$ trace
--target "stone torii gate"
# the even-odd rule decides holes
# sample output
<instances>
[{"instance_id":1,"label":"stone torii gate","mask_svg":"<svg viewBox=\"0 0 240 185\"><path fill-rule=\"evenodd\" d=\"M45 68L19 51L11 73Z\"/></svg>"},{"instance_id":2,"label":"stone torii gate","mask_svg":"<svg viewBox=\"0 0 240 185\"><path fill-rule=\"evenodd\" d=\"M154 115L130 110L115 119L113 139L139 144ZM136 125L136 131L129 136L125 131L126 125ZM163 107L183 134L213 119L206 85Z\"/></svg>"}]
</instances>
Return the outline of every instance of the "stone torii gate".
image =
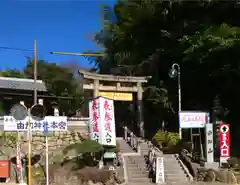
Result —
<instances>
[{"instance_id":1,"label":"stone torii gate","mask_svg":"<svg viewBox=\"0 0 240 185\"><path fill-rule=\"evenodd\" d=\"M99 92L107 91L108 92L130 92L131 94L135 92L137 93L138 109L138 122L140 130L140 134L143 138L145 137L144 128L143 107L142 99L144 90L143 91L142 85L143 83L147 83L151 76L144 77L126 76L121 76L109 75L101 74L90 72L83 70L79 70L79 74L83 76L83 78L92 82L88 83L84 82L83 87L84 90L93 90L93 96L94 98L98 96L99 96ZM103 84L103 82L113 83L116 85L114 86L101 84L101 81ZM128 86L123 86L123 84L128 84Z\"/></svg>"}]
</instances>

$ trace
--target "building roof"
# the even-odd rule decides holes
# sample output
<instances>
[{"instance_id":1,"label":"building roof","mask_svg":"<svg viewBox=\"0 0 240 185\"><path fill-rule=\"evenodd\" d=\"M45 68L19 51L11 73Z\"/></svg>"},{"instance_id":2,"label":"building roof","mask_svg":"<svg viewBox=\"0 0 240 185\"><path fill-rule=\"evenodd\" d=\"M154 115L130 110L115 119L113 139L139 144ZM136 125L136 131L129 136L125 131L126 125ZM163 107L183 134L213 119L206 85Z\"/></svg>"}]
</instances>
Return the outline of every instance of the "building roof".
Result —
<instances>
[{"instance_id":1,"label":"building roof","mask_svg":"<svg viewBox=\"0 0 240 185\"><path fill-rule=\"evenodd\" d=\"M35 84L33 79L17 78L4 77L0 77L0 89L11 89L22 90L26 90L33 91L35 88ZM36 85L37 92L38 91L42 91L46 92L47 90L45 83L41 80L37 80Z\"/></svg>"}]
</instances>

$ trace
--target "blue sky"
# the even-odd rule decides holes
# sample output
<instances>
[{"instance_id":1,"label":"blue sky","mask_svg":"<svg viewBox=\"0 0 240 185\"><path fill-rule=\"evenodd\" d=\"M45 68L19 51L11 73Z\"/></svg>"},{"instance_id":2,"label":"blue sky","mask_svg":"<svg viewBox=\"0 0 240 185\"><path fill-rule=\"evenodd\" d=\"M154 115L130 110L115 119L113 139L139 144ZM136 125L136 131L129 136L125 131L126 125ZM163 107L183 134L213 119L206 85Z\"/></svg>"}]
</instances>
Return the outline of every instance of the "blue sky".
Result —
<instances>
[{"instance_id":1,"label":"blue sky","mask_svg":"<svg viewBox=\"0 0 240 185\"><path fill-rule=\"evenodd\" d=\"M72 62L72 61L77 62L83 67L88 67L89 65L88 61L82 57L78 57L59 55L51 55L47 52L53 51L76 52L83 52L89 50L96 50L98 47L88 38L100 29L102 25L100 13L100 9L102 4L114 5L115 0L77 0L73 1L69 0L51 0L5 0L0 0L0 47L11 47L27 49L32 49L33 47L34 40L37 40L38 58L51 62L61 63ZM5 50L0 48L0 69L15 68L19 69L23 68L26 63L25 56L33 56L32 52L26 51L21 51Z\"/></svg>"}]
</instances>

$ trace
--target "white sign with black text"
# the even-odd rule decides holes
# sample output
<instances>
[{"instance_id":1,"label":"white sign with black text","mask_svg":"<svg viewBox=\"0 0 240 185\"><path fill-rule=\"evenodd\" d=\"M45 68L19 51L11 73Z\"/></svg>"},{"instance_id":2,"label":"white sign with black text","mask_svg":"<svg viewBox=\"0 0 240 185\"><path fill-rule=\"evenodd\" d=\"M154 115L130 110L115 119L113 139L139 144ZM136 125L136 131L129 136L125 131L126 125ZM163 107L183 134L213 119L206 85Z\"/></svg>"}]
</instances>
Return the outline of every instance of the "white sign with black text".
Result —
<instances>
[{"instance_id":1,"label":"white sign with black text","mask_svg":"<svg viewBox=\"0 0 240 185\"><path fill-rule=\"evenodd\" d=\"M164 166L164 161L163 157L157 157L156 160L156 183L159 184L164 184L165 182Z\"/></svg>"},{"instance_id":2,"label":"white sign with black text","mask_svg":"<svg viewBox=\"0 0 240 185\"><path fill-rule=\"evenodd\" d=\"M32 132L43 132L45 128L47 128L49 132L60 131L67 131L67 117L65 116L47 116L43 119L45 120L37 121L33 120L31 116L30 119L28 117L21 121L15 120L14 117L10 116L4 116L4 131L12 131L12 132L16 131L23 132L28 131L29 127L29 121L30 121L30 127Z\"/></svg>"},{"instance_id":3,"label":"white sign with black text","mask_svg":"<svg viewBox=\"0 0 240 185\"><path fill-rule=\"evenodd\" d=\"M206 146L205 144L206 148L206 162L210 163L213 162L214 162L214 152L213 137L213 124L211 123L209 123L205 125L205 132Z\"/></svg>"}]
</instances>

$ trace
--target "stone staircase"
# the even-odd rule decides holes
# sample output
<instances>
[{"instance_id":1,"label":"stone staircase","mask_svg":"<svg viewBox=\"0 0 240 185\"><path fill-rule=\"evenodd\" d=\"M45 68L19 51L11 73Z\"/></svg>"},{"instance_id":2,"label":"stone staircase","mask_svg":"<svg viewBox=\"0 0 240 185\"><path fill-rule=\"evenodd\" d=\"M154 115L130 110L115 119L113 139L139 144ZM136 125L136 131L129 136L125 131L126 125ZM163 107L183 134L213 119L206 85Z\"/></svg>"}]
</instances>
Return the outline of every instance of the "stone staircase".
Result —
<instances>
[{"instance_id":1,"label":"stone staircase","mask_svg":"<svg viewBox=\"0 0 240 185\"><path fill-rule=\"evenodd\" d=\"M175 156L176 155L169 154L165 154L163 155L164 159L164 165L165 179L166 183L172 183L170 184L177 183L185 183L189 182L189 180L188 178L177 159Z\"/></svg>"},{"instance_id":2,"label":"stone staircase","mask_svg":"<svg viewBox=\"0 0 240 185\"><path fill-rule=\"evenodd\" d=\"M141 156L148 155L149 149L148 142L141 142L140 144L140 148Z\"/></svg>"},{"instance_id":3,"label":"stone staircase","mask_svg":"<svg viewBox=\"0 0 240 185\"><path fill-rule=\"evenodd\" d=\"M119 145L119 149L121 153L136 153L136 151L134 151L128 143L122 138L117 138L117 141Z\"/></svg>"},{"instance_id":4,"label":"stone staircase","mask_svg":"<svg viewBox=\"0 0 240 185\"><path fill-rule=\"evenodd\" d=\"M117 139L117 140L119 144L119 148L121 153L124 154L125 166L127 172L128 182L128 183L132 185L136 184L142 184L142 185L151 183L151 179L149 178L148 177L148 173L146 167L144 156L139 154L141 153L145 154L145 153L148 149L148 148L147 144L142 144L143 148L140 153L138 153L130 147L130 145L122 139L118 138Z\"/></svg>"},{"instance_id":5,"label":"stone staircase","mask_svg":"<svg viewBox=\"0 0 240 185\"><path fill-rule=\"evenodd\" d=\"M128 181L131 185L134 184L150 184L152 179L148 178L148 174L146 168L145 169L145 164L144 160L142 156L127 156L125 157L126 163L128 165L126 165L128 176Z\"/></svg>"},{"instance_id":6,"label":"stone staircase","mask_svg":"<svg viewBox=\"0 0 240 185\"><path fill-rule=\"evenodd\" d=\"M135 149L134 151L131 146L122 138L117 138L119 145L120 152L124 155L123 156L125 163L125 169L127 177L127 182L131 185L139 184L140 185L146 185L153 184L152 179L149 178L149 174L147 170L144 156L148 155L149 149L149 147L148 142L144 141L145 140L140 140L140 151L138 152L137 153ZM159 157L163 156L164 162L164 169L165 183L170 184L181 183L186 184L190 183L187 175L181 165L183 164L181 164L176 156L171 154L161 154L161 152L158 152Z\"/></svg>"}]
</instances>

